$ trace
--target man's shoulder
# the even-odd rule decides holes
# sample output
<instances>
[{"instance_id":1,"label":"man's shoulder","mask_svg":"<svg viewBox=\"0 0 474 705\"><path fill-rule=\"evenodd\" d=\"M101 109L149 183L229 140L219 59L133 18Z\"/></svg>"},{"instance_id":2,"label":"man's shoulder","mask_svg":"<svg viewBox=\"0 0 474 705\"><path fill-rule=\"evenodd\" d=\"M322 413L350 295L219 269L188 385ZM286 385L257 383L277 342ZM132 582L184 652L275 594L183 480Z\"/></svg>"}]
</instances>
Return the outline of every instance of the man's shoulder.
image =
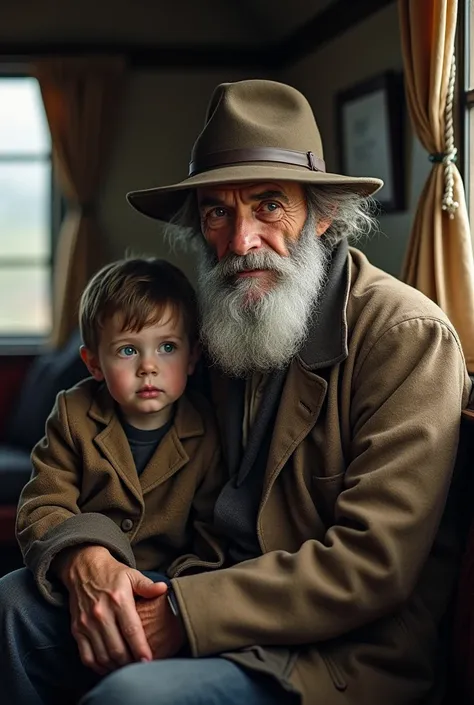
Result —
<instances>
[{"instance_id":1,"label":"man's shoulder","mask_svg":"<svg viewBox=\"0 0 474 705\"><path fill-rule=\"evenodd\" d=\"M393 276L371 264L365 255L352 247L350 251L351 273L351 280L348 299L347 312L349 328L353 327L361 318L381 332L387 328L412 319L420 319L435 320L444 325L455 334L453 326L446 315L439 306L422 293Z\"/></svg>"}]
</instances>

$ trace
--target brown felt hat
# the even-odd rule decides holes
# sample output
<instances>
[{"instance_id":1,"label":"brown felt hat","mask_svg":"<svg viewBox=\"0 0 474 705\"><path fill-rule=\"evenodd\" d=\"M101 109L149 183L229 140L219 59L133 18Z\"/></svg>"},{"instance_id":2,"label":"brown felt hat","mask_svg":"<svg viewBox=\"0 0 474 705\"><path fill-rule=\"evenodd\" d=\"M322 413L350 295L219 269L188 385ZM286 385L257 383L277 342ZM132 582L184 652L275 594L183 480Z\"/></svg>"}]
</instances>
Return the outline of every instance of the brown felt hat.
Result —
<instances>
[{"instance_id":1,"label":"brown felt hat","mask_svg":"<svg viewBox=\"0 0 474 705\"><path fill-rule=\"evenodd\" d=\"M293 87L269 80L246 80L240 82L220 84L214 91L208 108L204 127L193 146L188 176L178 183L128 193L127 198L130 204L140 212L152 218L168 221L180 206L191 189L220 184L283 180L308 184L330 184L344 186L361 195L371 195L382 187L383 183L379 178L352 177L326 172L320 134L311 108L305 97Z\"/></svg>"}]
</instances>

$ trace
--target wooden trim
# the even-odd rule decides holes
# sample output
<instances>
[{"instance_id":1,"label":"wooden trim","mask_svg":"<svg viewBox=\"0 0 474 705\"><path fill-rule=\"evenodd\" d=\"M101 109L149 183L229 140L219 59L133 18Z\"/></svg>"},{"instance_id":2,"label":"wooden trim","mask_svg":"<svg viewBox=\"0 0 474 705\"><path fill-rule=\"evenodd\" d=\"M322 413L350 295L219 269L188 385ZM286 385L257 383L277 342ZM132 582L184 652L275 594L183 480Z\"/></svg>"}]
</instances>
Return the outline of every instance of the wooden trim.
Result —
<instances>
[{"instance_id":1,"label":"wooden trim","mask_svg":"<svg viewBox=\"0 0 474 705\"><path fill-rule=\"evenodd\" d=\"M470 107L474 106L474 89L465 92L464 97L465 106Z\"/></svg>"},{"instance_id":2,"label":"wooden trim","mask_svg":"<svg viewBox=\"0 0 474 705\"><path fill-rule=\"evenodd\" d=\"M85 42L48 42L24 43L2 42L0 50L0 61L16 63L20 61L30 62L36 58L51 56L104 55L125 55L131 68L175 69L232 68L270 70L284 70L308 54L326 44L395 0L336 0L333 4L314 17L288 37L278 42L252 45L233 44L189 45L152 45L120 44L112 42L89 43Z\"/></svg>"}]
</instances>

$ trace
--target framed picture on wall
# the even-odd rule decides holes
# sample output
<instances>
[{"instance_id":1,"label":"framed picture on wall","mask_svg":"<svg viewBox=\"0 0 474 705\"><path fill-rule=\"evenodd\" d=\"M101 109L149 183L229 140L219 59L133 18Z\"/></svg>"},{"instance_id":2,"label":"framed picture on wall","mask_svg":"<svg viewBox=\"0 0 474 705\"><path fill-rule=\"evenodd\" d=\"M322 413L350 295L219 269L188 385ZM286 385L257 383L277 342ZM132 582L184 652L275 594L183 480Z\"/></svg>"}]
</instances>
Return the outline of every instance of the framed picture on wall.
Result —
<instances>
[{"instance_id":1,"label":"framed picture on wall","mask_svg":"<svg viewBox=\"0 0 474 705\"><path fill-rule=\"evenodd\" d=\"M390 71L336 94L336 105L340 172L346 175L380 177L384 182L384 186L375 196L386 213L405 209L404 158L404 95L402 74Z\"/></svg>"}]
</instances>

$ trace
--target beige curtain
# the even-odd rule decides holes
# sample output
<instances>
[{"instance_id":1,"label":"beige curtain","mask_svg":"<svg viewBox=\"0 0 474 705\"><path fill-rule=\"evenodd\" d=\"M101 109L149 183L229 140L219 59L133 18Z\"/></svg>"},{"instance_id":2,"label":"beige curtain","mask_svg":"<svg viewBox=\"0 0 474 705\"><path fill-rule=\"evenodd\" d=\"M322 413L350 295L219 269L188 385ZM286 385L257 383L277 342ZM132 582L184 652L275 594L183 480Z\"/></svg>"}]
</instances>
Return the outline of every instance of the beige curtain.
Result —
<instances>
[{"instance_id":1,"label":"beige curtain","mask_svg":"<svg viewBox=\"0 0 474 705\"><path fill-rule=\"evenodd\" d=\"M454 45L458 5L457 0L399 0L399 6L406 89L409 111L416 134L433 161L433 167L419 201L402 274L403 280L420 290L437 303L447 314L456 328L462 343L469 371L474 373L474 268L472 243L462 179L454 161L455 155L452 113L455 74Z\"/></svg>"},{"instance_id":2,"label":"beige curtain","mask_svg":"<svg viewBox=\"0 0 474 705\"><path fill-rule=\"evenodd\" d=\"M33 70L39 81L46 114L52 137L55 172L68 204L68 211L62 225L55 257L52 343L56 348L64 345L77 323L77 312L80 296L88 279L103 263L100 231L97 218L99 187L112 134L125 71L125 62L120 57L86 58L46 58L37 62Z\"/></svg>"}]
</instances>

